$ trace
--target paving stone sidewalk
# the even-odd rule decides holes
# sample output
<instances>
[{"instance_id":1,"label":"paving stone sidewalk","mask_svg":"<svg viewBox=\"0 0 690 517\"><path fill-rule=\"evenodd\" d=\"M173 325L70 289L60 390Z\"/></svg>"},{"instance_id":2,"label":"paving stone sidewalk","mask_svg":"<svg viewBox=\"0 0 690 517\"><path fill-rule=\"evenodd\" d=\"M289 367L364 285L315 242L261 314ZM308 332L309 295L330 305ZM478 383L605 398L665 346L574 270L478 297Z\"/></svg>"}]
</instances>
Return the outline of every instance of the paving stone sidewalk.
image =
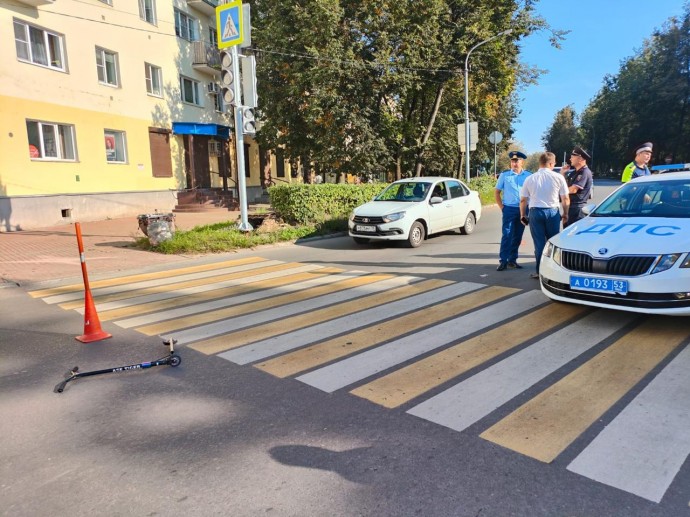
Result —
<instances>
[{"instance_id":1,"label":"paving stone sidewalk","mask_svg":"<svg viewBox=\"0 0 690 517\"><path fill-rule=\"evenodd\" d=\"M75 224L68 224L55 227L16 232L0 233L0 288L5 287L72 278L82 278ZM86 264L89 278L97 278L100 274L131 270L165 264L188 261L199 256L165 255L131 248L137 238L145 236L139 228L136 216L100 221L80 223ZM175 214L175 225L178 230L187 230L199 225L238 220L239 212L223 211Z\"/></svg>"}]
</instances>

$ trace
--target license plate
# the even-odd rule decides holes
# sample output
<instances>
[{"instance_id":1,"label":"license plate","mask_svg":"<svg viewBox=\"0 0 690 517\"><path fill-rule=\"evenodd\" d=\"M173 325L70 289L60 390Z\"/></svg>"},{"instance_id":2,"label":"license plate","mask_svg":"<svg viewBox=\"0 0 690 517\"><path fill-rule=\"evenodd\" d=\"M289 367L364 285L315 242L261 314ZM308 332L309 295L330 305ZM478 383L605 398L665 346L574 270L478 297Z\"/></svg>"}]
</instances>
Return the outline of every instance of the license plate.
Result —
<instances>
[{"instance_id":1,"label":"license plate","mask_svg":"<svg viewBox=\"0 0 690 517\"><path fill-rule=\"evenodd\" d=\"M628 294L628 281L615 279L600 278L585 276L579 276L571 275L570 280L570 285L571 289L578 290L613 293L624 295Z\"/></svg>"},{"instance_id":2,"label":"license plate","mask_svg":"<svg viewBox=\"0 0 690 517\"><path fill-rule=\"evenodd\" d=\"M376 232L376 226L368 225L356 225L356 231L361 232Z\"/></svg>"}]
</instances>

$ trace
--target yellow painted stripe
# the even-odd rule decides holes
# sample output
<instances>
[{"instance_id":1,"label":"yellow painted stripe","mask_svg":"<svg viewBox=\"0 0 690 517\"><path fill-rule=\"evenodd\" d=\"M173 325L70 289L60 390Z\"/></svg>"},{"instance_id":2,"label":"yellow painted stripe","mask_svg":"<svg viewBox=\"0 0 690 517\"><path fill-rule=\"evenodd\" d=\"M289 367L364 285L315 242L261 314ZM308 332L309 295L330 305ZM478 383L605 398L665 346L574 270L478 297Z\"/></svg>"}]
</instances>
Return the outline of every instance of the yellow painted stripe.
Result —
<instances>
[{"instance_id":1,"label":"yellow painted stripe","mask_svg":"<svg viewBox=\"0 0 690 517\"><path fill-rule=\"evenodd\" d=\"M314 271L290 274L280 277L244 283L240 285L223 287L193 294L182 294L176 297L99 312L100 320L106 321L163 310L199 303L221 298L231 297L250 292L308 280L326 275L341 273L343 269L331 268L314 269ZM299 263L277 265L254 272L242 272L204 279L206 284L219 282L267 273L271 271L279 271L301 266ZM182 285L175 284L173 288L164 290L174 291L184 289ZM161 288L157 288L154 292L164 292ZM193 280L196 284L190 287L203 284Z\"/></svg>"},{"instance_id":2,"label":"yellow painted stripe","mask_svg":"<svg viewBox=\"0 0 690 517\"><path fill-rule=\"evenodd\" d=\"M340 281L295 292L249 303L176 319L136 328L141 332L148 335L155 335L169 332L187 327L196 326L271 308L290 303L294 303L319 296L390 278L393 275L373 274L349 278Z\"/></svg>"},{"instance_id":3,"label":"yellow painted stripe","mask_svg":"<svg viewBox=\"0 0 690 517\"><path fill-rule=\"evenodd\" d=\"M119 277L90 282L90 288L93 289L134 282L150 280L161 278L167 278L172 275L178 275L198 272L207 271L263 261L268 260L260 257L249 257L245 258L202 265L150 273ZM84 287L83 283L79 283L63 286L33 291L28 292L33 298L38 298L74 292L83 291Z\"/></svg>"},{"instance_id":4,"label":"yellow painted stripe","mask_svg":"<svg viewBox=\"0 0 690 517\"><path fill-rule=\"evenodd\" d=\"M290 331L296 330L387 303L419 294L453 283L452 281L440 280L426 280L387 291L383 293L377 293L314 311L307 314L301 314L278 321L272 322L253 328L248 332L243 330L227 334L191 344L189 347L207 354L213 354L239 347L249 343L259 341Z\"/></svg>"},{"instance_id":5,"label":"yellow painted stripe","mask_svg":"<svg viewBox=\"0 0 690 517\"><path fill-rule=\"evenodd\" d=\"M493 302L516 292L517 289L498 287L488 287L416 312L413 316L405 315L333 339L257 364L258 368L278 377L286 377L321 365L387 341L406 333L415 331L464 312Z\"/></svg>"},{"instance_id":6,"label":"yellow painted stripe","mask_svg":"<svg viewBox=\"0 0 690 517\"><path fill-rule=\"evenodd\" d=\"M680 344L688 338L689 332L686 319L658 317L648 320L580 367L484 432L481 437L505 447L547 463L552 461L579 436Z\"/></svg>"},{"instance_id":7,"label":"yellow painted stripe","mask_svg":"<svg viewBox=\"0 0 690 517\"><path fill-rule=\"evenodd\" d=\"M175 283L168 284L137 289L132 289L100 296L93 296L95 304L100 304L164 292L168 292L213 283L256 275L284 270L302 266L303 264L293 262L258 268L247 271L240 271L232 273L227 273L216 276L207 277ZM60 303L59 306L64 309L72 309L84 306L83 299ZM99 313L100 319L103 321L102 313Z\"/></svg>"},{"instance_id":8,"label":"yellow painted stripe","mask_svg":"<svg viewBox=\"0 0 690 517\"><path fill-rule=\"evenodd\" d=\"M587 311L584 307L564 304L549 304L522 317L435 354L355 389L351 393L386 407L391 408L397 407L530 339L535 337Z\"/></svg>"}]
</instances>

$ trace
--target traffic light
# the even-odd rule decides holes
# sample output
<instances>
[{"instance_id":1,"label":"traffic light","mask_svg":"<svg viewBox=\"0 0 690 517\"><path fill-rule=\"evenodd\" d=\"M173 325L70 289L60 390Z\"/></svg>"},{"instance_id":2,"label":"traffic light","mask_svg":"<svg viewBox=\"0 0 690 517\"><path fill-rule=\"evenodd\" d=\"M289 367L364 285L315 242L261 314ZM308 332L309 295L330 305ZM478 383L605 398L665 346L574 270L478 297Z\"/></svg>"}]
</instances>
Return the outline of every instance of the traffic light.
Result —
<instances>
[{"instance_id":1,"label":"traffic light","mask_svg":"<svg viewBox=\"0 0 690 517\"><path fill-rule=\"evenodd\" d=\"M256 125L255 112L254 108L250 107L243 107L242 109L243 121L242 119L243 129L243 134L248 135L254 135L256 132Z\"/></svg>"},{"instance_id":2,"label":"traffic light","mask_svg":"<svg viewBox=\"0 0 690 517\"><path fill-rule=\"evenodd\" d=\"M223 100L226 105L237 105L238 99L235 98L235 85L236 79L234 71L233 54L228 50L223 50L220 52L221 64L221 93Z\"/></svg>"}]
</instances>

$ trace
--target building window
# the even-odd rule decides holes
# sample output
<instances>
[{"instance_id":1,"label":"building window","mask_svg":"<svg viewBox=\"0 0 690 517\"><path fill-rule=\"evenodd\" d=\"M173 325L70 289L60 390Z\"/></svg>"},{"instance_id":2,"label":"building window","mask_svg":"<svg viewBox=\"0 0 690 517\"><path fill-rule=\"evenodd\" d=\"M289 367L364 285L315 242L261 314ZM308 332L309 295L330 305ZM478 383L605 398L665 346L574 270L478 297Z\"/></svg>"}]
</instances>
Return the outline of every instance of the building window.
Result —
<instances>
[{"instance_id":1,"label":"building window","mask_svg":"<svg viewBox=\"0 0 690 517\"><path fill-rule=\"evenodd\" d=\"M126 152L126 146L125 133L121 131L105 130L104 132L106 159L108 163L126 163L127 159Z\"/></svg>"},{"instance_id":2,"label":"building window","mask_svg":"<svg viewBox=\"0 0 690 517\"><path fill-rule=\"evenodd\" d=\"M147 93L158 97L162 97L162 71L160 67L155 66L145 62L145 73L146 87Z\"/></svg>"},{"instance_id":3,"label":"building window","mask_svg":"<svg viewBox=\"0 0 690 517\"><path fill-rule=\"evenodd\" d=\"M29 145L30 159L42 159L55 160L74 161L76 156L74 133L74 127L70 125L43 122L27 120L27 130Z\"/></svg>"},{"instance_id":4,"label":"building window","mask_svg":"<svg viewBox=\"0 0 690 517\"><path fill-rule=\"evenodd\" d=\"M244 162L245 176L246 178L250 178L251 174L250 157L250 145L248 144L244 144Z\"/></svg>"},{"instance_id":5,"label":"building window","mask_svg":"<svg viewBox=\"0 0 690 517\"><path fill-rule=\"evenodd\" d=\"M96 48L96 58L98 78L99 82L103 84L107 84L113 86L118 86L119 82L117 70L118 66L117 54L107 50L97 47Z\"/></svg>"},{"instance_id":6,"label":"building window","mask_svg":"<svg viewBox=\"0 0 690 517\"><path fill-rule=\"evenodd\" d=\"M209 43L215 48L216 48L218 44L217 31L215 27L213 27L209 26Z\"/></svg>"},{"instance_id":7,"label":"building window","mask_svg":"<svg viewBox=\"0 0 690 517\"><path fill-rule=\"evenodd\" d=\"M213 101L215 111L217 112L224 113L225 111L220 86L214 81L208 82L208 93L211 97Z\"/></svg>"},{"instance_id":8,"label":"building window","mask_svg":"<svg viewBox=\"0 0 690 517\"><path fill-rule=\"evenodd\" d=\"M199 82L186 77L180 76L180 83L181 97L182 101L199 106L201 106L200 91L200 84Z\"/></svg>"},{"instance_id":9,"label":"building window","mask_svg":"<svg viewBox=\"0 0 690 517\"><path fill-rule=\"evenodd\" d=\"M276 162L276 173L277 177L284 178L285 176L285 164L284 151L281 147L275 150Z\"/></svg>"},{"instance_id":10,"label":"building window","mask_svg":"<svg viewBox=\"0 0 690 517\"><path fill-rule=\"evenodd\" d=\"M189 41L197 41L198 39L197 25L196 20L179 10L175 9L175 27L176 35Z\"/></svg>"},{"instance_id":11,"label":"building window","mask_svg":"<svg viewBox=\"0 0 690 517\"><path fill-rule=\"evenodd\" d=\"M64 44L62 35L41 29L16 20L14 20L14 31L17 56L19 60L43 66L65 72Z\"/></svg>"},{"instance_id":12,"label":"building window","mask_svg":"<svg viewBox=\"0 0 690 517\"><path fill-rule=\"evenodd\" d=\"M145 21L151 24L156 25L155 0L139 0L139 8L140 18Z\"/></svg>"}]
</instances>

